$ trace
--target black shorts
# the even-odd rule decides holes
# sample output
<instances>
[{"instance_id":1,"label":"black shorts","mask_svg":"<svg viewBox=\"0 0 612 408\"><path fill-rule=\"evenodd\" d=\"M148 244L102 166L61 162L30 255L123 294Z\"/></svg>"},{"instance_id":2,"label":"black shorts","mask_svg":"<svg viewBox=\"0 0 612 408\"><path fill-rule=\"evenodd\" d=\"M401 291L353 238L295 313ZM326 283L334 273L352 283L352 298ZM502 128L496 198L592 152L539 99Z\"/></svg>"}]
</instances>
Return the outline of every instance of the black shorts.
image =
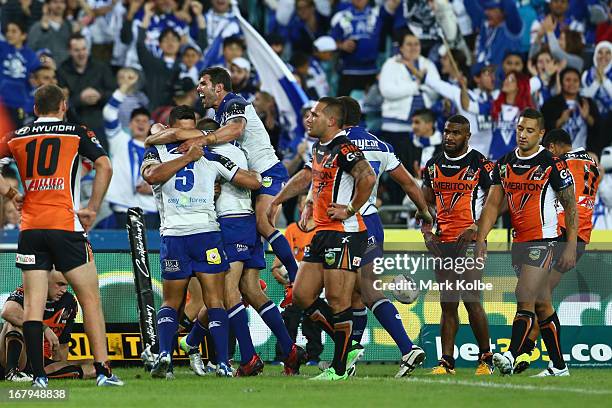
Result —
<instances>
[{"instance_id":1,"label":"black shorts","mask_svg":"<svg viewBox=\"0 0 612 408\"><path fill-rule=\"evenodd\" d=\"M558 243L557 239L548 239L548 240L521 242L514 242L512 245L512 265L517 276L519 276L522 266L526 265L547 270L550 270L554 264L557 253L556 248Z\"/></svg>"},{"instance_id":2,"label":"black shorts","mask_svg":"<svg viewBox=\"0 0 612 408\"><path fill-rule=\"evenodd\" d=\"M54 269L64 273L89 262L93 260L93 252L85 232L79 232L60 230L53 230L34 229L21 231L19 235L17 252L16 257L16 267L25 270L50 270Z\"/></svg>"},{"instance_id":3,"label":"black shorts","mask_svg":"<svg viewBox=\"0 0 612 408\"><path fill-rule=\"evenodd\" d=\"M560 268L557 263L562 254L565 247L565 242L567 242L567 238L564 229L562 229L562 234L556 247L555 252L556 250L555 257L555 263L553 267L556 270L561 273L565 273L572 269ZM576 253L576 266L580 259L586 251L586 243L582 239L578 238L577 242Z\"/></svg>"},{"instance_id":4,"label":"black shorts","mask_svg":"<svg viewBox=\"0 0 612 408\"><path fill-rule=\"evenodd\" d=\"M350 232L328 231L326 230L317 232L312 240L308 252L305 251L303 262L321 263L324 269L341 269L351 271L356 271L361 265L363 256L367 247L368 235L366 231L360 232Z\"/></svg>"}]
</instances>

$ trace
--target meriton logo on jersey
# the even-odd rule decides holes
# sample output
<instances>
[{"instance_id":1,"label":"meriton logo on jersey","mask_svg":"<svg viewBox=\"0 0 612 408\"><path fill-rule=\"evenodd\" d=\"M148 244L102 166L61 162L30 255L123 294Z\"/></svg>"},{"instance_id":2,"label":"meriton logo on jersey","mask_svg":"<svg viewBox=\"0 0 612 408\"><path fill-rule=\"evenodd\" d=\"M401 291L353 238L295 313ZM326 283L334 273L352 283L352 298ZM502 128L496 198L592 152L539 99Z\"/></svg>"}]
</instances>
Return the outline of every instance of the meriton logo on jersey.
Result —
<instances>
[{"instance_id":1,"label":"meriton logo on jersey","mask_svg":"<svg viewBox=\"0 0 612 408\"><path fill-rule=\"evenodd\" d=\"M56 178L30 179L25 179L25 187L27 191L39 191L60 190L64 190L65 186L65 181L63 177L58 177Z\"/></svg>"}]
</instances>

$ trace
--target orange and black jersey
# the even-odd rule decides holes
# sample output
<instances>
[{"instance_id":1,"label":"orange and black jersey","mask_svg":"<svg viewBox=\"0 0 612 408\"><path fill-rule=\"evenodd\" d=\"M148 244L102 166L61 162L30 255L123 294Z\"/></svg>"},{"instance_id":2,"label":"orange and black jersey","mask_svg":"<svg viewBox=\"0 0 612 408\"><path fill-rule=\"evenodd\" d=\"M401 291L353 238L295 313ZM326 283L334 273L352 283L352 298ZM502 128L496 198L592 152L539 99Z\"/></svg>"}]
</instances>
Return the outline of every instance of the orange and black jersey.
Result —
<instances>
[{"instance_id":1,"label":"orange and black jersey","mask_svg":"<svg viewBox=\"0 0 612 408\"><path fill-rule=\"evenodd\" d=\"M51 328L58 338L60 344L67 344L70 340L74 323L78 310L78 305L74 296L69 292L65 292L63 296L58 301L47 301L45 306L43 318L43 324ZM7 301L14 301L23 307L24 303L24 291L22 286L19 286L8 296ZM45 339L44 346L44 356L51 359L52 353L51 346Z\"/></svg>"},{"instance_id":2,"label":"orange and black jersey","mask_svg":"<svg viewBox=\"0 0 612 408\"><path fill-rule=\"evenodd\" d=\"M292 249L295 259L299 262L303 259L305 250L310 244L316 232L316 228L309 230L304 230L295 222L289 225L288 225L285 231L285 236L289 244Z\"/></svg>"},{"instance_id":3,"label":"orange and black jersey","mask_svg":"<svg viewBox=\"0 0 612 408\"><path fill-rule=\"evenodd\" d=\"M355 164L365 159L363 152L346 137L346 133L342 130L332 140L324 144L317 142L313 146L311 162L305 166L312 169L313 215L317 230L328 230L348 232L358 232L367 230L362 218L359 213L343 221L333 220L328 216L327 211L331 203L346 205L350 203L355 191L355 181L350 173Z\"/></svg>"},{"instance_id":4,"label":"orange and black jersey","mask_svg":"<svg viewBox=\"0 0 612 408\"><path fill-rule=\"evenodd\" d=\"M450 158L443 152L438 153L427 162L423 178L424 185L431 188L435 194L438 232L442 242L451 242L456 241L459 235L479 219L486 195L491 183L491 172L494 165L479 152L470 148L465 154L456 158Z\"/></svg>"},{"instance_id":5,"label":"orange and black jersey","mask_svg":"<svg viewBox=\"0 0 612 408\"><path fill-rule=\"evenodd\" d=\"M15 159L25 192L22 214L21 230L38 229L48 229L72 231L83 231L76 213L79 208L80 198L80 180L82 176L82 167L80 155L94 162L106 153L96 138L94 132L84 127L50 118L39 118L38 120L15 131L0 147L0 155L10 155Z\"/></svg>"},{"instance_id":6,"label":"orange and black jersey","mask_svg":"<svg viewBox=\"0 0 612 408\"><path fill-rule=\"evenodd\" d=\"M557 197L556 193L572 186L574 181L565 161L552 155L549 151L540 146L539 150L531 156L525 157L519 157L516 150L507 154L496 163L493 172L493 184L502 186L507 200L513 228L513 237L515 242L538 241L544 239L557 238L560 234L556 208Z\"/></svg>"},{"instance_id":7,"label":"orange and black jersey","mask_svg":"<svg viewBox=\"0 0 612 408\"><path fill-rule=\"evenodd\" d=\"M601 180L598 166L588 153L582 148L578 148L563 155L559 158L565 160L569 170L573 177L575 186L575 196L577 205L578 227L578 238L589 244L591 232L593 227L592 220L597 191ZM565 228L565 220L563 207L559 205L559 223L561 228Z\"/></svg>"}]
</instances>

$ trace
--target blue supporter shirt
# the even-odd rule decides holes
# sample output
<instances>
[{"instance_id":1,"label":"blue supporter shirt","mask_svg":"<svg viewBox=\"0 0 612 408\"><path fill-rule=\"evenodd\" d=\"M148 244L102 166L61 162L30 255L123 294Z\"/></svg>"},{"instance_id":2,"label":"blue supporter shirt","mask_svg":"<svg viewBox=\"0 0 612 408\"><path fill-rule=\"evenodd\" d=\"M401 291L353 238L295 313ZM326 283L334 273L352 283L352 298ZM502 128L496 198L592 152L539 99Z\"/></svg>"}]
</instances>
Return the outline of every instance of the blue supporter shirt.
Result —
<instances>
[{"instance_id":1,"label":"blue supporter shirt","mask_svg":"<svg viewBox=\"0 0 612 408\"><path fill-rule=\"evenodd\" d=\"M25 46L19 49L16 48L5 41L0 41L0 62L1 66L0 75L0 98L6 107L13 108L21 108L28 113L32 113L33 105L33 101L32 88L29 82L29 75L40 66L40 62L34 51Z\"/></svg>"}]
</instances>

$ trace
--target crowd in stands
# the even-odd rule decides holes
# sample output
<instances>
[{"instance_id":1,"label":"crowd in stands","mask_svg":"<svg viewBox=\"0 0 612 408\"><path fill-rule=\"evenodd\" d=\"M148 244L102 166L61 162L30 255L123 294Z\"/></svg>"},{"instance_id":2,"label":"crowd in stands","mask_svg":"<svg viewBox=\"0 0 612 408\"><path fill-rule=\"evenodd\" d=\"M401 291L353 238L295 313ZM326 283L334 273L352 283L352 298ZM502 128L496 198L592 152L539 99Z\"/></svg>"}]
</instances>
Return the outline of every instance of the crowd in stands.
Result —
<instances>
[{"instance_id":1,"label":"crowd in stands","mask_svg":"<svg viewBox=\"0 0 612 408\"><path fill-rule=\"evenodd\" d=\"M564 128L572 137L574 148L583 147L598 157L604 175L596 208L595 228L612 229L612 40L611 1L591 0L243 0L235 8L230 0L0 0L0 99L16 128L33 121L33 91L42 84L57 83L69 96L69 121L85 124L94 131L111 156L115 171L107 197L108 208L97 228L123 228L127 207L140 206L148 213L150 226L158 223L151 189L138 175L144 151L144 140L153 122L165 123L172 106L191 105L204 117L196 90L200 69L219 64L231 72L233 91L253 103L281 160L293 174L300 169L314 141L305 134L301 126L292 128L279 110L274 97L263 89L255 66L251 62L235 13L240 12L258 31L289 68L310 101L325 96L351 95L361 102L366 129L391 144L402 163L419 179L425 161L441 149L443 124L448 116L458 113L470 119L472 146L494 160L515 148L515 126L519 113L529 106L543 111L547 129ZM392 180L383 178L378 190L381 205L405 204L404 194ZM1 228L18 226L18 214L7 202L0 211ZM295 201L283 210L286 223L297 217ZM13 167L5 165L2 173L17 180ZM308 114L308 103L301 112Z\"/></svg>"}]
</instances>

